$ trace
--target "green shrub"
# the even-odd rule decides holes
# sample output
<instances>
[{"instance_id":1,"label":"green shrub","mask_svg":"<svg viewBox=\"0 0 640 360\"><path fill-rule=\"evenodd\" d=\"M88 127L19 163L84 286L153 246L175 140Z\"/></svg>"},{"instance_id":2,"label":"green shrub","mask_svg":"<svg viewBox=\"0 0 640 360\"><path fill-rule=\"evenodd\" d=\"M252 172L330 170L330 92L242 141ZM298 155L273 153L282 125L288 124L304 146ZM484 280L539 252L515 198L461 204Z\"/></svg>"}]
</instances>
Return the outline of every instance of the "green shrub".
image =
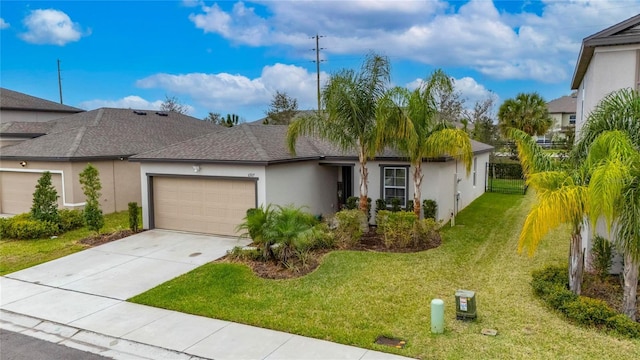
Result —
<instances>
[{"instance_id":1,"label":"green shrub","mask_svg":"<svg viewBox=\"0 0 640 360\"><path fill-rule=\"evenodd\" d=\"M611 309L607 304L607 303L601 300L584 297L578 297L578 299L567 304L566 309L566 315L571 319L581 324L589 326L598 326L605 325L606 320L618 314L617 312Z\"/></svg>"},{"instance_id":2,"label":"green shrub","mask_svg":"<svg viewBox=\"0 0 640 360\"><path fill-rule=\"evenodd\" d=\"M429 218L436 219L437 209L437 204L435 200L429 199L425 199L423 202L423 208L424 218Z\"/></svg>"},{"instance_id":3,"label":"green shrub","mask_svg":"<svg viewBox=\"0 0 640 360\"><path fill-rule=\"evenodd\" d=\"M391 201L391 209L389 209L393 212L397 212L401 211L401 204L400 199L396 198L392 198Z\"/></svg>"},{"instance_id":4,"label":"green shrub","mask_svg":"<svg viewBox=\"0 0 640 360\"><path fill-rule=\"evenodd\" d=\"M51 181L52 177L50 172L46 171L39 179L36 185L31 209L31 217L36 220L45 221L58 224L60 220L58 210L58 197L57 192Z\"/></svg>"},{"instance_id":5,"label":"green shrub","mask_svg":"<svg viewBox=\"0 0 640 360\"><path fill-rule=\"evenodd\" d=\"M273 215L273 211L270 204L265 207L263 206L256 208L247 209L244 221L235 229L238 231L246 231L240 236L251 238L254 244L260 248L262 252L264 260L268 260L274 257L271 247L274 243L274 239L272 239L265 237L265 233L268 223Z\"/></svg>"},{"instance_id":6,"label":"green shrub","mask_svg":"<svg viewBox=\"0 0 640 360\"><path fill-rule=\"evenodd\" d=\"M635 338L640 338L640 324L617 312L611 308L603 301L586 297L579 296L567 289L568 270L566 266L549 266L532 273L533 277L532 286L535 294L551 307L561 312L569 319L579 324L586 326L594 326L598 327L603 326L609 330L628 337Z\"/></svg>"},{"instance_id":7,"label":"green shrub","mask_svg":"<svg viewBox=\"0 0 640 360\"><path fill-rule=\"evenodd\" d=\"M430 218L428 219L417 220L414 225L412 236L413 246L418 247L422 247L427 244L438 241L441 239L440 235L438 231L438 223L433 219Z\"/></svg>"},{"instance_id":8,"label":"green shrub","mask_svg":"<svg viewBox=\"0 0 640 360\"><path fill-rule=\"evenodd\" d=\"M18 219L11 218L5 223L3 238L18 239L38 239L53 236L59 234L59 225L48 221L43 221L28 219L27 220L18 218Z\"/></svg>"},{"instance_id":9,"label":"green shrub","mask_svg":"<svg viewBox=\"0 0 640 360\"><path fill-rule=\"evenodd\" d=\"M622 314L618 314L611 317L606 320L605 326L612 331L626 337L633 338L640 338L640 323L635 322L630 319L626 316Z\"/></svg>"},{"instance_id":10,"label":"green shrub","mask_svg":"<svg viewBox=\"0 0 640 360\"><path fill-rule=\"evenodd\" d=\"M381 210L387 210L387 205L385 199L381 199L381 198L376 200L376 209L375 207L376 214Z\"/></svg>"},{"instance_id":11,"label":"green shrub","mask_svg":"<svg viewBox=\"0 0 640 360\"><path fill-rule=\"evenodd\" d=\"M358 244L363 234L363 225L367 223L365 214L361 211L356 209L350 210L342 210L335 214L335 218L337 223L334 232L336 241L340 247L351 247Z\"/></svg>"},{"instance_id":12,"label":"green shrub","mask_svg":"<svg viewBox=\"0 0 640 360\"><path fill-rule=\"evenodd\" d=\"M138 232L139 230L139 208L137 202L130 202L129 201L128 206L129 228L134 232Z\"/></svg>"},{"instance_id":13,"label":"green shrub","mask_svg":"<svg viewBox=\"0 0 640 360\"><path fill-rule=\"evenodd\" d=\"M406 206L404 210L407 211L413 212L414 210L414 201L412 200L407 200Z\"/></svg>"},{"instance_id":14,"label":"green shrub","mask_svg":"<svg viewBox=\"0 0 640 360\"><path fill-rule=\"evenodd\" d=\"M87 164L84 170L79 174L81 187L86 198L86 204L84 210L84 217L87 227L91 230L97 232L104 226L104 218L103 213L100 207L99 200L101 195L100 191L102 188L99 176L99 170L91 164Z\"/></svg>"},{"instance_id":15,"label":"green shrub","mask_svg":"<svg viewBox=\"0 0 640 360\"><path fill-rule=\"evenodd\" d=\"M377 224L377 232L382 235L385 247L390 248L405 248L413 244L414 225L418 217L412 212L401 211L396 212L384 210L379 212L376 220Z\"/></svg>"},{"instance_id":16,"label":"green shrub","mask_svg":"<svg viewBox=\"0 0 640 360\"><path fill-rule=\"evenodd\" d=\"M347 198L346 203L345 205L346 209L350 210L357 209L359 205L359 197L353 196Z\"/></svg>"},{"instance_id":17,"label":"green shrub","mask_svg":"<svg viewBox=\"0 0 640 360\"><path fill-rule=\"evenodd\" d=\"M59 224L61 232L65 232L81 228L84 224L83 212L81 210L77 210L61 209L59 212L60 222Z\"/></svg>"},{"instance_id":18,"label":"green shrub","mask_svg":"<svg viewBox=\"0 0 640 360\"><path fill-rule=\"evenodd\" d=\"M243 260L261 260L262 256L260 249L256 247L248 247L246 248L242 246L236 246L227 252L228 256L232 259Z\"/></svg>"},{"instance_id":19,"label":"green shrub","mask_svg":"<svg viewBox=\"0 0 640 360\"><path fill-rule=\"evenodd\" d=\"M593 244L590 257L591 266L598 277L601 281L605 280L608 275L609 275L609 271L612 265L613 255L613 250L611 242L607 239L603 237L599 236L595 236L593 240Z\"/></svg>"}]
</instances>

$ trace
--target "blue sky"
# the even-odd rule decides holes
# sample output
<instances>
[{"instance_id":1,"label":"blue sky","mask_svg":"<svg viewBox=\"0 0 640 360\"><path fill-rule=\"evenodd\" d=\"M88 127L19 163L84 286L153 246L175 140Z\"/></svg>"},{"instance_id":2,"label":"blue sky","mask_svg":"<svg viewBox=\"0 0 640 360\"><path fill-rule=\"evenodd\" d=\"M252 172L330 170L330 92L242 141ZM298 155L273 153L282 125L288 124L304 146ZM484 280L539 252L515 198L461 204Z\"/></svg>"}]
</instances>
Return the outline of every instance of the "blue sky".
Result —
<instances>
[{"instance_id":1,"label":"blue sky","mask_svg":"<svg viewBox=\"0 0 640 360\"><path fill-rule=\"evenodd\" d=\"M313 34L321 34L321 79L342 68L357 68L367 52L373 51L389 56L392 63L392 81L395 85L412 86L440 67L456 80L456 86L471 107L476 100L495 95L498 104L520 92L537 91L548 100L570 93L570 82L582 39L640 12L640 0L520 1L260 1L4 1L0 2L0 86L58 102L57 58L61 61L64 103L89 110L103 106L153 109L167 96L174 96L189 107L191 116L202 118L209 112L236 113L248 121L263 117L273 95L279 89L298 99L300 110L316 107L316 71Z\"/></svg>"}]
</instances>

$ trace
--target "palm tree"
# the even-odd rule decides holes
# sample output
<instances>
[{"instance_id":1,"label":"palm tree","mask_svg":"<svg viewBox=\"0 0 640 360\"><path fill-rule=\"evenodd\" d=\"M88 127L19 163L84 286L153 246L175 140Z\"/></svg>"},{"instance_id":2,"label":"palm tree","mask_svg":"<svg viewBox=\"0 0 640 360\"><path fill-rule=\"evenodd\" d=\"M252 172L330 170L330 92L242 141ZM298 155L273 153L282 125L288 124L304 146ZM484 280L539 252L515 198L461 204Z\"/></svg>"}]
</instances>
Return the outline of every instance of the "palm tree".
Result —
<instances>
[{"instance_id":1,"label":"palm tree","mask_svg":"<svg viewBox=\"0 0 640 360\"><path fill-rule=\"evenodd\" d=\"M428 157L438 157L447 154L461 160L465 163L467 173L470 172L473 155L469 136L464 130L447 128L447 124L438 120L438 110L436 96L438 92L453 92L453 85L451 79L441 70L436 70L422 85L413 91L400 87L396 87L387 92L380 102L377 110L378 130L378 141L380 145L387 144L392 144L409 158L410 162L414 169L413 177L414 187L414 212L420 217L421 201L421 185L423 178L421 166L424 159Z\"/></svg>"},{"instance_id":2,"label":"palm tree","mask_svg":"<svg viewBox=\"0 0 640 360\"><path fill-rule=\"evenodd\" d=\"M583 221L588 209L587 187L585 183L586 173L584 167L575 167L570 169L554 161L544 153L531 136L520 130L511 128L507 132L509 137L515 140L519 156L527 182L536 192L537 201L528 214L519 237L518 251L522 252L526 246L530 256L534 254L539 243L549 231L564 223L571 224L571 235L569 255L569 288L576 294L580 294L584 268L584 258L582 248L582 238L581 234Z\"/></svg>"},{"instance_id":3,"label":"palm tree","mask_svg":"<svg viewBox=\"0 0 640 360\"><path fill-rule=\"evenodd\" d=\"M289 126L287 136L288 148L294 154L297 137L306 135L319 137L336 145L343 151L357 151L360 165L360 210L367 211L368 181L367 161L375 155L383 146L377 140L376 121L375 117L377 104L385 92L390 78L390 64L388 58L371 53L367 56L359 72L343 69L329 79L322 92L322 98L326 114L319 113L314 116L305 117L295 121Z\"/></svg>"},{"instance_id":4,"label":"palm tree","mask_svg":"<svg viewBox=\"0 0 640 360\"><path fill-rule=\"evenodd\" d=\"M500 106L498 114L499 123L499 127L504 135L506 136L509 128L516 128L532 136L545 134L554 122L549 115L545 100L539 94L535 93L520 93L513 99L508 99Z\"/></svg>"},{"instance_id":5,"label":"palm tree","mask_svg":"<svg viewBox=\"0 0 640 360\"><path fill-rule=\"evenodd\" d=\"M607 96L601 101L590 115L581 132L581 139L574 150L574 156L587 162L591 169L589 187L589 196L592 202L591 213L592 227L600 217L604 217L609 233L613 227L614 242L625 258L623 275L624 281L623 312L632 319L636 319L637 304L636 299L640 257L640 92L629 89L622 89Z\"/></svg>"}]
</instances>

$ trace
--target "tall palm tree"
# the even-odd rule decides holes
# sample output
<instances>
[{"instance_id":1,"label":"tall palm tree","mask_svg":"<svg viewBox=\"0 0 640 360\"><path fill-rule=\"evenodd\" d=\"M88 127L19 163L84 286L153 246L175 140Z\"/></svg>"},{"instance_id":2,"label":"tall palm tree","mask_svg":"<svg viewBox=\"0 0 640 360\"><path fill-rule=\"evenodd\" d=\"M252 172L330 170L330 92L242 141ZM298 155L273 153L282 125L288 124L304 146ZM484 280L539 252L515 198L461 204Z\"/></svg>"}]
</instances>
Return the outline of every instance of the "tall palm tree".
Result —
<instances>
[{"instance_id":1,"label":"tall palm tree","mask_svg":"<svg viewBox=\"0 0 640 360\"><path fill-rule=\"evenodd\" d=\"M508 136L516 142L519 156L527 182L536 192L537 201L528 214L519 237L518 251L522 252L524 248L528 248L529 255L533 255L540 241L551 230L564 223L571 224L571 234L569 256L569 286L572 292L580 295L584 269L584 259L581 232L584 218L588 210L587 188L585 183L586 171L583 166L570 168L554 161L542 151L531 136L522 131L512 128L507 131Z\"/></svg>"},{"instance_id":2,"label":"tall palm tree","mask_svg":"<svg viewBox=\"0 0 640 360\"><path fill-rule=\"evenodd\" d=\"M414 170L413 176L414 188L414 211L419 217L421 206L421 185L423 178L421 166L425 158L449 155L462 160L469 174L473 156L469 135L463 130L447 128L447 124L438 120L437 93L442 92L446 93L454 91L451 79L441 70L436 70L422 85L413 91L400 87L396 87L387 92L380 102L377 109L378 131L378 144L391 144L408 157Z\"/></svg>"},{"instance_id":3,"label":"tall palm tree","mask_svg":"<svg viewBox=\"0 0 640 360\"><path fill-rule=\"evenodd\" d=\"M359 72L345 69L330 77L322 92L322 98L325 109L325 114L320 113L294 121L288 128L287 139L289 150L295 154L295 145L298 137L306 135L315 136L327 140L336 145L343 151L357 151L360 165L360 210L367 211L368 181L367 161L375 155L384 145L377 142L376 120L375 115L378 101L384 94L390 79L390 65L389 58L371 53L367 56Z\"/></svg>"},{"instance_id":4,"label":"tall palm tree","mask_svg":"<svg viewBox=\"0 0 640 360\"><path fill-rule=\"evenodd\" d=\"M613 228L614 242L624 257L624 281L623 312L635 321L637 308L636 298L640 261L640 92L629 89L622 89L607 96L600 102L589 116L580 133L580 140L574 149L574 156L587 162L591 169L589 187L589 196L592 200L591 221L593 227L600 216L604 217L610 233Z\"/></svg>"},{"instance_id":5,"label":"tall palm tree","mask_svg":"<svg viewBox=\"0 0 640 360\"><path fill-rule=\"evenodd\" d=\"M499 123L499 127L503 134L506 136L509 128L516 128L532 136L545 134L549 129L553 123L548 111L546 102L539 94L535 93L520 93L513 99L508 99L500 106L498 114Z\"/></svg>"}]
</instances>

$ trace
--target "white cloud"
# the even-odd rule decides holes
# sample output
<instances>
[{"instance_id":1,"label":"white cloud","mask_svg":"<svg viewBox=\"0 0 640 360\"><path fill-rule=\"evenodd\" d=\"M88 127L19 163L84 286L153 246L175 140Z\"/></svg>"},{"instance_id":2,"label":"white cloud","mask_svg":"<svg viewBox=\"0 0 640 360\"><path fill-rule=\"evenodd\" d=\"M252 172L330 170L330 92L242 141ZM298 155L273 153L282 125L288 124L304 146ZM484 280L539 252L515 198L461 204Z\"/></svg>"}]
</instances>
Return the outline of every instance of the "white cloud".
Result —
<instances>
[{"instance_id":1,"label":"white cloud","mask_svg":"<svg viewBox=\"0 0 640 360\"><path fill-rule=\"evenodd\" d=\"M228 112L235 112L243 108L253 108L253 113L258 113L255 108L259 108L259 114L267 109L268 105L276 91L284 91L290 96L297 99L300 109L315 108L316 100L316 73L310 73L302 67L277 63L277 64L263 67L260 77L252 79L242 75L223 73L214 74L198 73L180 74L176 75L163 73L157 74L138 80L136 86L143 88L159 88L164 89L171 93L187 95L209 111ZM321 82L325 81L327 74L321 72Z\"/></svg>"},{"instance_id":2,"label":"white cloud","mask_svg":"<svg viewBox=\"0 0 640 360\"><path fill-rule=\"evenodd\" d=\"M640 12L640 0L596 0L542 1L540 15L527 11L528 7L523 5L521 12L516 14L499 11L491 0L472 0L456 8L443 1L362 1L342 1L338 7L334 1L261 1L254 5L236 2L231 10L226 11L217 5L207 6L201 5L199 11L190 15L190 20L206 33L215 33L235 43L252 46L284 45L302 50L310 46L309 37L319 32L325 37L321 46L326 47L325 54L361 54L371 50L440 67L454 66L471 68L485 75L499 79L532 79L545 82L563 82L570 76L583 38L627 18L632 14Z\"/></svg>"},{"instance_id":3,"label":"white cloud","mask_svg":"<svg viewBox=\"0 0 640 360\"><path fill-rule=\"evenodd\" d=\"M24 18L23 23L28 31L19 35L25 41L36 44L52 44L62 46L70 42L78 41L83 35L79 24L72 22L69 16L65 13L61 11L53 9L39 9L31 11L29 15Z\"/></svg>"},{"instance_id":4,"label":"white cloud","mask_svg":"<svg viewBox=\"0 0 640 360\"><path fill-rule=\"evenodd\" d=\"M148 101L141 97L135 95L131 95L115 100L107 100L97 99L85 101L79 104L80 108L91 110L103 107L114 108L127 108L145 110L159 110L163 101L163 100ZM185 105L189 111L189 113L193 112L194 108L188 105Z\"/></svg>"},{"instance_id":5,"label":"white cloud","mask_svg":"<svg viewBox=\"0 0 640 360\"><path fill-rule=\"evenodd\" d=\"M454 86L455 91L460 92L462 98L465 102L465 107L472 108L476 101L481 101L490 98L494 98L497 102L497 95L488 89L483 85L478 83L473 77L463 77L459 79L453 78ZM406 84L406 87L410 89L415 89L423 84L424 80L420 78L418 78Z\"/></svg>"},{"instance_id":6,"label":"white cloud","mask_svg":"<svg viewBox=\"0 0 640 360\"><path fill-rule=\"evenodd\" d=\"M3 18L0 18L0 30L5 29L10 27L10 24L6 22L5 21Z\"/></svg>"}]
</instances>

